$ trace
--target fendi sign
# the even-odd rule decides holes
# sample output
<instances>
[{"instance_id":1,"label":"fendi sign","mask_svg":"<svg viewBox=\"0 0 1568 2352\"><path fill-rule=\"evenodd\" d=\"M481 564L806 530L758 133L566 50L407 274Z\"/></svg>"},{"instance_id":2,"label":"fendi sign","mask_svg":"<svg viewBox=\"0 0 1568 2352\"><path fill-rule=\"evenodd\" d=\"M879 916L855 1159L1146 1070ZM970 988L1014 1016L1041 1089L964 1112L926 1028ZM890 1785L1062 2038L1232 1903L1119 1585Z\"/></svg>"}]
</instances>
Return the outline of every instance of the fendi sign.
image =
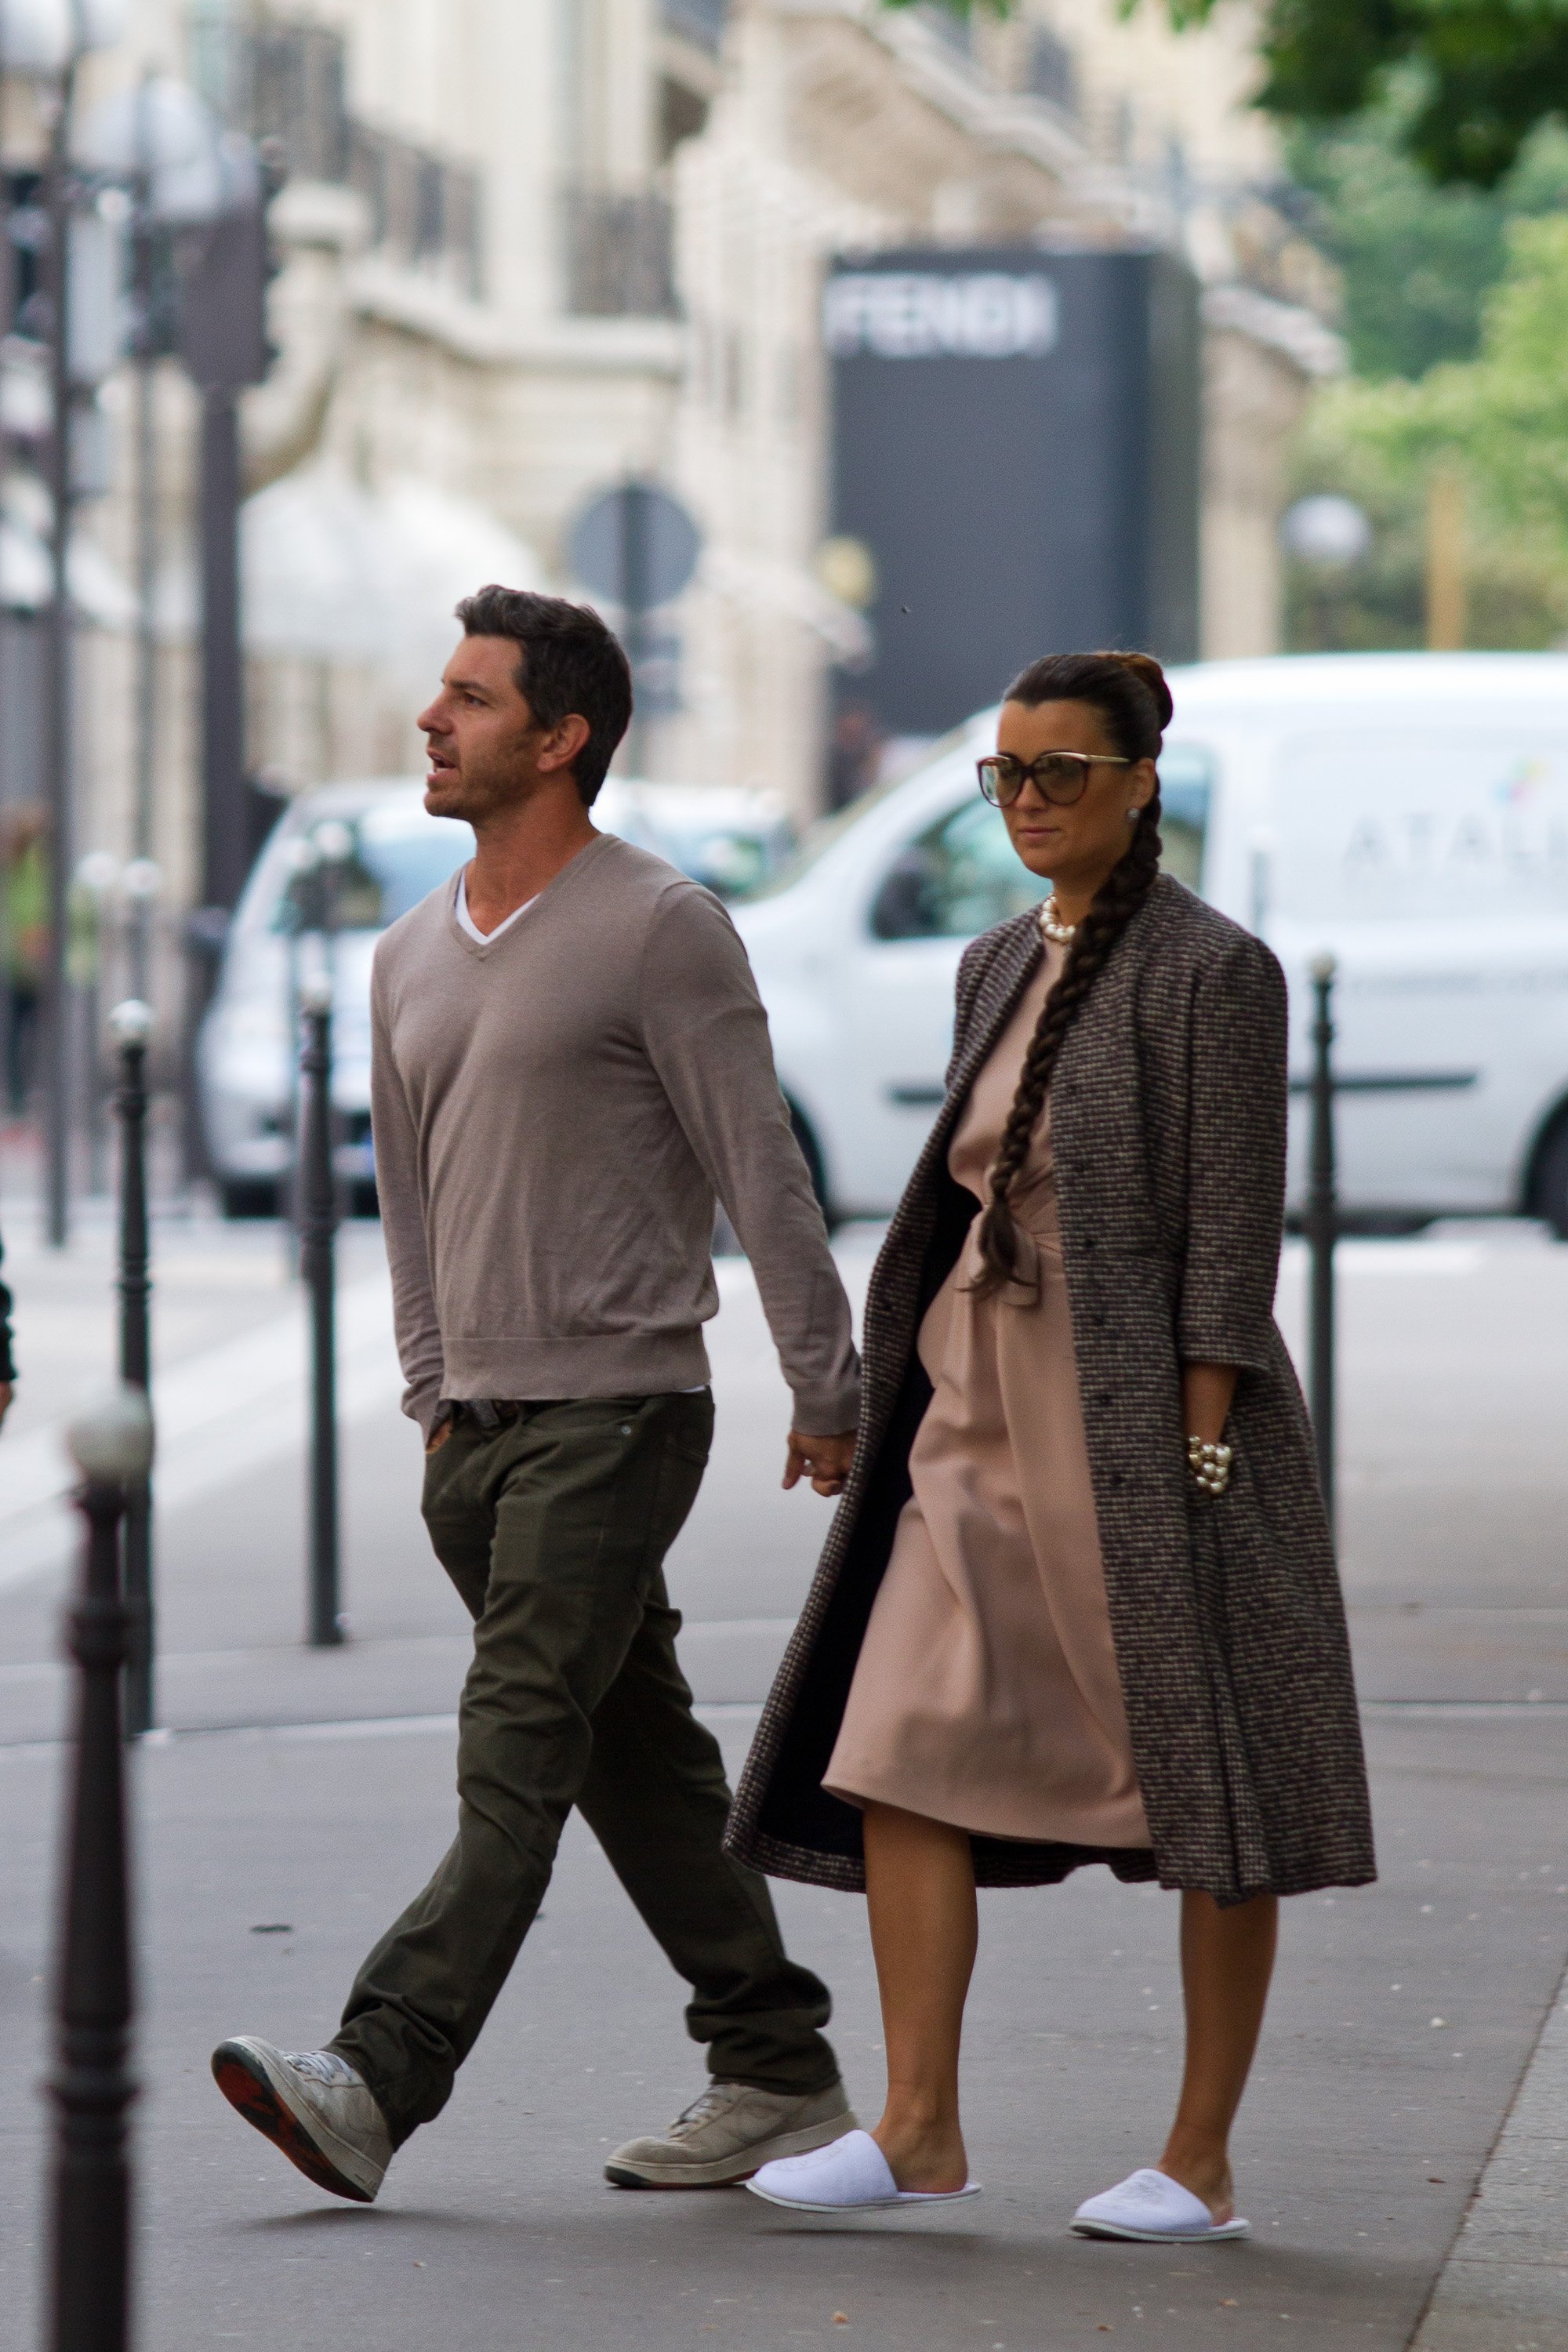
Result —
<instances>
[{"instance_id":1,"label":"fendi sign","mask_svg":"<svg viewBox=\"0 0 1568 2352\"><path fill-rule=\"evenodd\" d=\"M880 359L902 360L954 356L977 359L1038 358L1054 350L1059 331L1057 288L1047 275L990 271L952 274L931 271L850 272L831 276L824 291L825 347L836 358L866 353Z\"/></svg>"}]
</instances>

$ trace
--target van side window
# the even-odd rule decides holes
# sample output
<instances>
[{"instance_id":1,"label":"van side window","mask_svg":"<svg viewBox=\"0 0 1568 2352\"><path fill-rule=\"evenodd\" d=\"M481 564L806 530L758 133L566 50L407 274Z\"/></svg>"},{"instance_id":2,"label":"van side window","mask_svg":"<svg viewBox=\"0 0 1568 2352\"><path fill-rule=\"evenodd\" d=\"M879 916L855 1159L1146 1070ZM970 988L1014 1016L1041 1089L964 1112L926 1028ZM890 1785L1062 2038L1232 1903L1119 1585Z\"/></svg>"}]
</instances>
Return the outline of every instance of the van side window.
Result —
<instances>
[{"instance_id":1,"label":"van side window","mask_svg":"<svg viewBox=\"0 0 1568 2352\"><path fill-rule=\"evenodd\" d=\"M1214 761L1207 751L1185 742L1166 745L1159 762L1162 805L1163 868L1196 893L1202 894L1204 861L1214 781Z\"/></svg>"},{"instance_id":2,"label":"van side window","mask_svg":"<svg viewBox=\"0 0 1568 2352\"><path fill-rule=\"evenodd\" d=\"M1051 885L1033 876L1019 863L1011 846L1001 814L977 794L905 847L891 863L875 897L870 914L871 934L883 941L928 938L969 939L1043 902Z\"/></svg>"}]
</instances>

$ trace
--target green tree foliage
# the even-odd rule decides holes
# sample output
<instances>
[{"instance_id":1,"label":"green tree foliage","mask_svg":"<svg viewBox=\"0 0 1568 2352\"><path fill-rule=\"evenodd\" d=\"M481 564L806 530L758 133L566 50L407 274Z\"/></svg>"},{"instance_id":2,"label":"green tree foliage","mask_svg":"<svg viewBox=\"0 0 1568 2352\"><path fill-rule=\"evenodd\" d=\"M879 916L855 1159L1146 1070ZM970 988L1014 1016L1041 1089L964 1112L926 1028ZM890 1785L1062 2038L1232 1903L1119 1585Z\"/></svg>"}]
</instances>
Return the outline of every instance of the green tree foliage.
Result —
<instances>
[{"instance_id":1,"label":"green tree foliage","mask_svg":"<svg viewBox=\"0 0 1568 2352\"><path fill-rule=\"evenodd\" d=\"M1479 348L1474 360L1438 363L1416 382L1345 380L1325 388L1315 402L1299 456L1298 491L1334 489L1363 502L1375 527L1374 552L1366 564L1336 581L1292 566L1290 634L1296 646L1416 645L1422 635L1422 569L1427 485L1436 464L1458 465L1466 488L1470 644L1482 646L1541 646L1560 641L1568 626L1568 214L1515 220L1506 230L1504 272L1484 302Z\"/></svg>"},{"instance_id":2,"label":"green tree foliage","mask_svg":"<svg viewBox=\"0 0 1568 2352\"><path fill-rule=\"evenodd\" d=\"M1410 154L1436 181L1492 188L1510 172L1537 125L1568 116L1568 0L1262 0L1260 51L1266 70L1258 102L1276 116L1297 122L1341 122L1374 103L1403 77L1418 91L1401 134ZM1217 0L1163 0L1177 26L1206 20ZM1011 0L939 0L958 14L1011 14ZM914 5L914 0L882 0L889 7Z\"/></svg>"},{"instance_id":3,"label":"green tree foliage","mask_svg":"<svg viewBox=\"0 0 1568 2352\"><path fill-rule=\"evenodd\" d=\"M1511 217L1549 212L1568 204L1568 133L1551 126L1537 132L1508 177L1496 191L1434 186L1403 145L1411 107L1408 90L1344 125L1295 127L1287 140L1286 158L1292 180L1317 200L1308 230L1341 269L1344 294L1344 324L1353 372L1362 376L1417 378L1440 361L1470 358L1478 348L1483 297L1503 269L1506 226Z\"/></svg>"}]
</instances>

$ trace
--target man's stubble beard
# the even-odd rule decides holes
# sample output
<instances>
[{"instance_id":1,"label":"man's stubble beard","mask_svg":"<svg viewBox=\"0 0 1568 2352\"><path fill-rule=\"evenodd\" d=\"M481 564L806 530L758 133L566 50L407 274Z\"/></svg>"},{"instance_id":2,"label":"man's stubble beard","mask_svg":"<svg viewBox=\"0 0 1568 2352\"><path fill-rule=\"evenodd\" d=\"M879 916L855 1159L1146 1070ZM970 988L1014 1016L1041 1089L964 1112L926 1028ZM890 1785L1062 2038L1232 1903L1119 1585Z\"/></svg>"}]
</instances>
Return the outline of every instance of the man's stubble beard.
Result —
<instances>
[{"instance_id":1,"label":"man's stubble beard","mask_svg":"<svg viewBox=\"0 0 1568 2352\"><path fill-rule=\"evenodd\" d=\"M489 816L513 810L525 803L539 782L534 772L523 756L447 773L450 780L437 787L442 805L431 813L478 825Z\"/></svg>"}]
</instances>

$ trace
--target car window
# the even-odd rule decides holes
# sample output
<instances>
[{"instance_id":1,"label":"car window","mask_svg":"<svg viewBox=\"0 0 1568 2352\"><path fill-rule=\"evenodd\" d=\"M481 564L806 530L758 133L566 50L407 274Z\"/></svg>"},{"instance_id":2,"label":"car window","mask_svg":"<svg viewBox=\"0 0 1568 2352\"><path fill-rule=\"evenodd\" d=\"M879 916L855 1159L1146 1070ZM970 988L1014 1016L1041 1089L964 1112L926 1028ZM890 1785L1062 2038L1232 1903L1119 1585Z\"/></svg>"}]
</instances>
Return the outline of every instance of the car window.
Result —
<instances>
[{"instance_id":1,"label":"car window","mask_svg":"<svg viewBox=\"0 0 1568 2352\"><path fill-rule=\"evenodd\" d=\"M1196 893L1202 892L1204 862L1213 791L1214 763L1209 752L1188 742L1166 745L1159 762L1162 810L1163 868Z\"/></svg>"},{"instance_id":2,"label":"car window","mask_svg":"<svg viewBox=\"0 0 1568 2352\"><path fill-rule=\"evenodd\" d=\"M1283 750L1276 772L1270 865L1270 908L1285 917L1429 919L1530 910L1568 911L1568 738L1559 730L1505 721L1496 725L1347 730L1294 736Z\"/></svg>"},{"instance_id":3,"label":"car window","mask_svg":"<svg viewBox=\"0 0 1568 2352\"><path fill-rule=\"evenodd\" d=\"M378 930L386 928L436 888L473 855L474 840L468 825L454 821L435 821L400 810L371 809L349 824L353 853L336 867L337 887L332 919L340 930ZM285 884L273 912L271 929L287 932L300 926L302 915L297 893Z\"/></svg>"},{"instance_id":4,"label":"car window","mask_svg":"<svg viewBox=\"0 0 1568 2352\"><path fill-rule=\"evenodd\" d=\"M869 925L874 937L887 940L922 938L969 939L1037 905L1048 895L1050 885L1029 873L1014 854L1001 814L977 793L901 850L889 867L873 902Z\"/></svg>"}]
</instances>

